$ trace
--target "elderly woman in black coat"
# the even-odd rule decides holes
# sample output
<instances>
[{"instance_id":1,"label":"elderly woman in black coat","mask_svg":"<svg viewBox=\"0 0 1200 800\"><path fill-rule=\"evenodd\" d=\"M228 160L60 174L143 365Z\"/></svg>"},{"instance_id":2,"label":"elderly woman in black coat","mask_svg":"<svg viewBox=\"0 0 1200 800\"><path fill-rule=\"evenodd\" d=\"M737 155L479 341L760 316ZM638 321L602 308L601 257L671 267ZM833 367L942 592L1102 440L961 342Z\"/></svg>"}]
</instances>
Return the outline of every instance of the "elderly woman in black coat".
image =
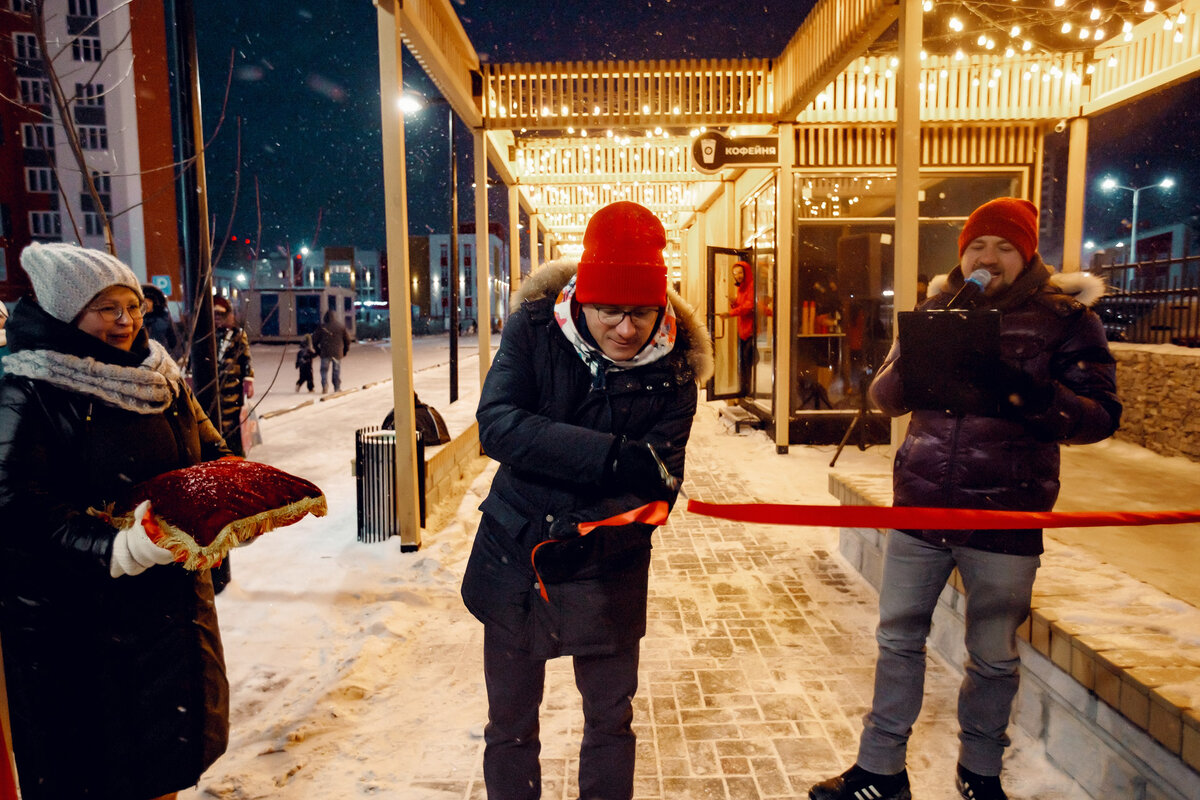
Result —
<instances>
[{"instance_id":1,"label":"elderly woman in black coat","mask_svg":"<svg viewBox=\"0 0 1200 800\"><path fill-rule=\"evenodd\" d=\"M182 380L178 367L141 326L145 305L138 279L125 264L105 253L62 244L32 245L20 257L38 298L18 301L8 326L10 348L0 391L0 625L14 749L23 800L98 798L129 800L170 797L191 784L227 747L228 688L209 572L187 572L158 544L147 502L139 505L129 528L112 524L107 514L125 509L131 488L163 472L228 455L228 449Z\"/></svg>"},{"instance_id":2,"label":"elderly woman in black coat","mask_svg":"<svg viewBox=\"0 0 1200 800\"><path fill-rule=\"evenodd\" d=\"M640 641L645 632L651 535L676 497L700 383L711 375L711 345L705 329L682 300L667 289L664 228L651 212L636 203L620 202L602 208L590 219L578 268L548 265L534 273L521 289L520 306L504 327L502 342L484 385L477 415L482 446L501 465L482 507L483 515L463 582L463 598L470 611L485 624L484 654L490 718L485 731L484 775L489 797L511 799L540 797L538 717L547 659L570 654L586 718L579 765L580 797L631 798L636 742L631 727ZM605 520L610 524L590 530L585 523Z\"/></svg>"}]
</instances>

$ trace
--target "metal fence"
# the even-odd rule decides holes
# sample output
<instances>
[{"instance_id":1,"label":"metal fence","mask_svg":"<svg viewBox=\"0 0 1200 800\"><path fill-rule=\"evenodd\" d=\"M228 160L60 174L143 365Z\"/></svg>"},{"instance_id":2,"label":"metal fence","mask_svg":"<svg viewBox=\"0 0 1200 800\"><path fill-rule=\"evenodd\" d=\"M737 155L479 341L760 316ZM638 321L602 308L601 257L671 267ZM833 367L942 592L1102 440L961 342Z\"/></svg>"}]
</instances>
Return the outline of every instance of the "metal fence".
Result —
<instances>
[{"instance_id":1,"label":"metal fence","mask_svg":"<svg viewBox=\"0 0 1200 800\"><path fill-rule=\"evenodd\" d=\"M363 542L381 542L398 533L395 485L396 477L396 439L394 430L369 427L355 430L355 464L357 507L357 540ZM420 523L423 527L426 521L424 444L419 430L416 434L417 443L418 489Z\"/></svg>"},{"instance_id":2,"label":"metal fence","mask_svg":"<svg viewBox=\"0 0 1200 800\"><path fill-rule=\"evenodd\" d=\"M1103 320L1109 341L1137 343L1166 343L1200 348L1200 255L1180 259L1168 259L1145 263L1099 267L1091 270L1106 280L1111 292L1092 307Z\"/></svg>"}]
</instances>

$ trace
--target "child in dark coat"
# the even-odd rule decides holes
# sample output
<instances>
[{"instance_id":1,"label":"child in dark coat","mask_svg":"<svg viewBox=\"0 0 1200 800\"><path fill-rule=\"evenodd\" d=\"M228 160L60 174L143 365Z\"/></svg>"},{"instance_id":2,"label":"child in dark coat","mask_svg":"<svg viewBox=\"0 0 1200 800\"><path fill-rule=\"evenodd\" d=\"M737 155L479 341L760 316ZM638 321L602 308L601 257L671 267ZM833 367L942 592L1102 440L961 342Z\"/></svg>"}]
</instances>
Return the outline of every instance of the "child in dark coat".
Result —
<instances>
[{"instance_id":1,"label":"child in dark coat","mask_svg":"<svg viewBox=\"0 0 1200 800\"><path fill-rule=\"evenodd\" d=\"M314 391L313 361L317 354L314 347L311 334L306 334L297 354L295 364L299 371L299 375L296 385L296 392L300 391L302 385L306 383L309 392Z\"/></svg>"}]
</instances>

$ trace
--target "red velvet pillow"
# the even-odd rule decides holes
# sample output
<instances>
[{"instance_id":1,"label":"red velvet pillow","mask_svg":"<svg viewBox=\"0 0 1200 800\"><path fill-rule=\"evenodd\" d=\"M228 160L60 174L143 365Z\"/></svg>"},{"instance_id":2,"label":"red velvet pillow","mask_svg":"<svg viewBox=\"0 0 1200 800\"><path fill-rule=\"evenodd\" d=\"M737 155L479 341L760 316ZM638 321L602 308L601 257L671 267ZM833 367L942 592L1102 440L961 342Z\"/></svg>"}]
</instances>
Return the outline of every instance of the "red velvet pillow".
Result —
<instances>
[{"instance_id":1,"label":"red velvet pillow","mask_svg":"<svg viewBox=\"0 0 1200 800\"><path fill-rule=\"evenodd\" d=\"M153 516L164 534L157 544L172 551L185 568L195 570L209 568L219 563L232 548L248 542L265 532L297 522L307 514L324 517L328 508L322 490L310 482L266 464L234 458L225 458L164 473L138 486L133 492L132 507L149 498ZM116 518L113 523L121 527L132 523L132 518Z\"/></svg>"}]
</instances>

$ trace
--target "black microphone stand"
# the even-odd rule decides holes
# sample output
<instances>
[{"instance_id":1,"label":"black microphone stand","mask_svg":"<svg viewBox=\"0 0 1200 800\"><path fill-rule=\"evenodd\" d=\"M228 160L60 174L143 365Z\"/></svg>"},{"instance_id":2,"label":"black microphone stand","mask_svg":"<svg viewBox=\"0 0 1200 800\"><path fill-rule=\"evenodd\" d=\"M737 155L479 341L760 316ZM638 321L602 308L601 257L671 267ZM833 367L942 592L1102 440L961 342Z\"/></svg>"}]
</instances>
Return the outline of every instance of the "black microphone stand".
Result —
<instances>
[{"instance_id":1,"label":"black microphone stand","mask_svg":"<svg viewBox=\"0 0 1200 800\"><path fill-rule=\"evenodd\" d=\"M867 416L869 412L868 389L874 374L874 359L876 342L875 327L878 321L878 309L875 300L865 300L862 307L864 329L863 344L863 367L858 382L858 408L837 447L829 466L834 467L836 462L852 434L857 430L858 434L857 446L860 451L865 451L868 445L867 438Z\"/></svg>"}]
</instances>

